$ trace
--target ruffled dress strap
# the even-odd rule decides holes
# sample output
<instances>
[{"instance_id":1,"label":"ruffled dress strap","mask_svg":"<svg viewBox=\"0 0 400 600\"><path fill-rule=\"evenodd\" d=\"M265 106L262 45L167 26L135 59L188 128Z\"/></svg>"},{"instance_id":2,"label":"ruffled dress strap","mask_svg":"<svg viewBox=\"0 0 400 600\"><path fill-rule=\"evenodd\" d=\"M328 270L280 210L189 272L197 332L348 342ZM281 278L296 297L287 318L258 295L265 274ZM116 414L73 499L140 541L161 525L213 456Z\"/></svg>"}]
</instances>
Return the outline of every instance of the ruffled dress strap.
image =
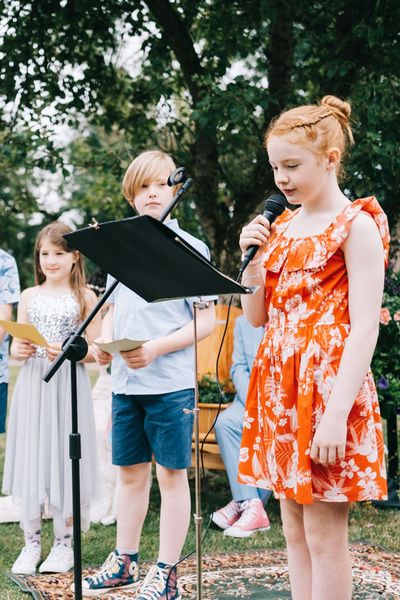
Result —
<instances>
[{"instance_id":1,"label":"ruffled dress strap","mask_svg":"<svg viewBox=\"0 0 400 600\"><path fill-rule=\"evenodd\" d=\"M284 263L286 271L294 271L306 269L316 269L322 267L343 244L349 233L353 219L362 211L368 213L374 220L378 228L383 243L385 265L387 267L390 238L387 217L375 197L371 197L358 199L346 206L335 218L325 231L319 234L302 238L286 238L283 234L288 226L290 221L298 211L293 211L289 216L283 213L284 217L277 225L272 234L270 243L265 254L264 267L268 270L279 273Z\"/></svg>"}]
</instances>

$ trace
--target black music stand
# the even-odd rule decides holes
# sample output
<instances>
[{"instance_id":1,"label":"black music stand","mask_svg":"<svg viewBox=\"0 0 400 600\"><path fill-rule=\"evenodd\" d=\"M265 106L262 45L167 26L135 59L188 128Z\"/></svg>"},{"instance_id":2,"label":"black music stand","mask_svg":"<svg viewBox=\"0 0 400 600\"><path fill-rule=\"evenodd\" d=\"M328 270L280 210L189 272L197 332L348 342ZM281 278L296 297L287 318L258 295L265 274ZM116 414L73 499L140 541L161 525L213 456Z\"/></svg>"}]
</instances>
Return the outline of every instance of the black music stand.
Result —
<instances>
[{"instance_id":1,"label":"black music stand","mask_svg":"<svg viewBox=\"0 0 400 600\"><path fill-rule=\"evenodd\" d=\"M64 235L71 247L78 250L115 278L114 281L76 332L64 343L62 352L44 376L44 381L49 381L66 358L71 361L72 432L70 436L70 456L72 463L74 557L74 587L76 600L82 600L81 538L79 461L81 457L77 413L76 363L86 355L87 345L81 335L120 281L148 302L171 299L223 294L251 293L253 289L242 286L232 279L222 274L184 239L161 222L149 216L141 216L98 224ZM196 542L198 564L197 573L197 598L201 600L201 559L199 555L201 546L201 511L199 497L200 471L196 468ZM194 424L196 452L198 458L198 408L197 375L195 381L195 397ZM196 343L197 338L195 309L194 327Z\"/></svg>"}]
</instances>

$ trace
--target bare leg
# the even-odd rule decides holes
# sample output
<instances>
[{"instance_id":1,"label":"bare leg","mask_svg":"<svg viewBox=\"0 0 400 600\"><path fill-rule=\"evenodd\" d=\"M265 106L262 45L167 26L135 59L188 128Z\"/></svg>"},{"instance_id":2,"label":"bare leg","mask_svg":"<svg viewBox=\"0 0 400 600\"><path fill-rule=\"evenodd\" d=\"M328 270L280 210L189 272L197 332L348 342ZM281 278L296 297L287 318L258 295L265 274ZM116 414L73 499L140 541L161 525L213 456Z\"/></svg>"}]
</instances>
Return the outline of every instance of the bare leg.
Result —
<instances>
[{"instance_id":1,"label":"bare leg","mask_svg":"<svg viewBox=\"0 0 400 600\"><path fill-rule=\"evenodd\" d=\"M352 594L352 576L350 555L348 545L348 519L349 503L320 502L316 501L311 505L304 506L304 525L307 542L310 552L312 564L312 600L351 600Z\"/></svg>"},{"instance_id":2,"label":"bare leg","mask_svg":"<svg viewBox=\"0 0 400 600\"><path fill-rule=\"evenodd\" d=\"M149 499L151 468L151 463L142 463L140 464L119 468L118 508L117 527L117 547L122 548L139 549L140 538L143 525L148 509Z\"/></svg>"},{"instance_id":3,"label":"bare leg","mask_svg":"<svg viewBox=\"0 0 400 600\"><path fill-rule=\"evenodd\" d=\"M280 503L283 528L287 547L289 574L292 597L293 600L311 600L312 576L311 558L305 535L303 520L303 506L298 504L292 500L281 500Z\"/></svg>"},{"instance_id":4,"label":"bare leg","mask_svg":"<svg viewBox=\"0 0 400 600\"><path fill-rule=\"evenodd\" d=\"M159 560L168 564L173 564L178 561L185 541L190 521L190 493L186 469L172 470L174 469L168 469L157 464L157 474L161 495L160 532L160 537Z\"/></svg>"}]
</instances>

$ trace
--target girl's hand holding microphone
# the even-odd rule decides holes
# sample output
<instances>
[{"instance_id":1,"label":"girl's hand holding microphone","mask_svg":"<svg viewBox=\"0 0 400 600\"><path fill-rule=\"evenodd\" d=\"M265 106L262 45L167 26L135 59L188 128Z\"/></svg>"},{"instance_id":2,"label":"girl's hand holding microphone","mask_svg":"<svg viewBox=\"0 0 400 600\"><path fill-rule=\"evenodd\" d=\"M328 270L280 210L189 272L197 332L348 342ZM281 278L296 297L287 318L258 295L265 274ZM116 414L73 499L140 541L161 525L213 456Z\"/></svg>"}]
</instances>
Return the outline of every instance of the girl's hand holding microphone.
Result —
<instances>
[{"instance_id":1,"label":"girl's hand holding microphone","mask_svg":"<svg viewBox=\"0 0 400 600\"><path fill-rule=\"evenodd\" d=\"M270 222L262 214L258 214L247 226L243 227L239 240L239 244L242 251L242 259L248 249L252 246L258 246L260 249L264 247L267 242L270 235ZM258 250L256 256L257 256L259 252Z\"/></svg>"}]
</instances>

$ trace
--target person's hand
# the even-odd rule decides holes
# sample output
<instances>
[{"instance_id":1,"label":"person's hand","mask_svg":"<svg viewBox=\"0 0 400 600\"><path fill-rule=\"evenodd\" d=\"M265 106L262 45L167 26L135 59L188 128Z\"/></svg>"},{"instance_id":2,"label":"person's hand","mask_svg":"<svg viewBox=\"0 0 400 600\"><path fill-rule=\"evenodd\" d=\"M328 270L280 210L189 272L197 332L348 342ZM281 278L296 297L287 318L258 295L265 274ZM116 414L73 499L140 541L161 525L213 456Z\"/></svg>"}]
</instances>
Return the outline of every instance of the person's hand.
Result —
<instances>
[{"instance_id":1,"label":"person's hand","mask_svg":"<svg viewBox=\"0 0 400 600\"><path fill-rule=\"evenodd\" d=\"M325 467L334 464L339 460L343 460L345 456L345 451L347 435L347 419L334 413L329 413L327 410L322 417L320 422L315 432L311 448L310 455L311 460L316 464L320 464Z\"/></svg>"},{"instance_id":2,"label":"person's hand","mask_svg":"<svg viewBox=\"0 0 400 600\"><path fill-rule=\"evenodd\" d=\"M106 366L111 362L112 358L112 354L105 352L98 347L96 343L92 343L90 346L90 351L97 364L101 366ZM102 338L99 338L94 341L97 342L107 342L111 340L106 340Z\"/></svg>"},{"instance_id":3,"label":"person's hand","mask_svg":"<svg viewBox=\"0 0 400 600\"><path fill-rule=\"evenodd\" d=\"M260 250L266 244L270 235L270 222L261 214L255 217L249 224L243 227L239 240L239 244L243 255L249 247L255 245L260 247Z\"/></svg>"},{"instance_id":4,"label":"person's hand","mask_svg":"<svg viewBox=\"0 0 400 600\"><path fill-rule=\"evenodd\" d=\"M133 369L137 369L142 368L147 366L156 359L159 355L157 340L150 340L142 345L142 346L134 350L126 351L120 353L125 362L129 368Z\"/></svg>"},{"instance_id":5,"label":"person's hand","mask_svg":"<svg viewBox=\"0 0 400 600\"><path fill-rule=\"evenodd\" d=\"M46 347L46 354L49 361L52 362L58 357L61 351L61 346L62 346L61 342L56 342L54 343L48 343Z\"/></svg>"},{"instance_id":6,"label":"person's hand","mask_svg":"<svg viewBox=\"0 0 400 600\"><path fill-rule=\"evenodd\" d=\"M32 356L36 351L36 346L30 341L26 339L20 339L14 338L12 346L12 356L17 360L24 360Z\"/></svg>"}]
</instances>

